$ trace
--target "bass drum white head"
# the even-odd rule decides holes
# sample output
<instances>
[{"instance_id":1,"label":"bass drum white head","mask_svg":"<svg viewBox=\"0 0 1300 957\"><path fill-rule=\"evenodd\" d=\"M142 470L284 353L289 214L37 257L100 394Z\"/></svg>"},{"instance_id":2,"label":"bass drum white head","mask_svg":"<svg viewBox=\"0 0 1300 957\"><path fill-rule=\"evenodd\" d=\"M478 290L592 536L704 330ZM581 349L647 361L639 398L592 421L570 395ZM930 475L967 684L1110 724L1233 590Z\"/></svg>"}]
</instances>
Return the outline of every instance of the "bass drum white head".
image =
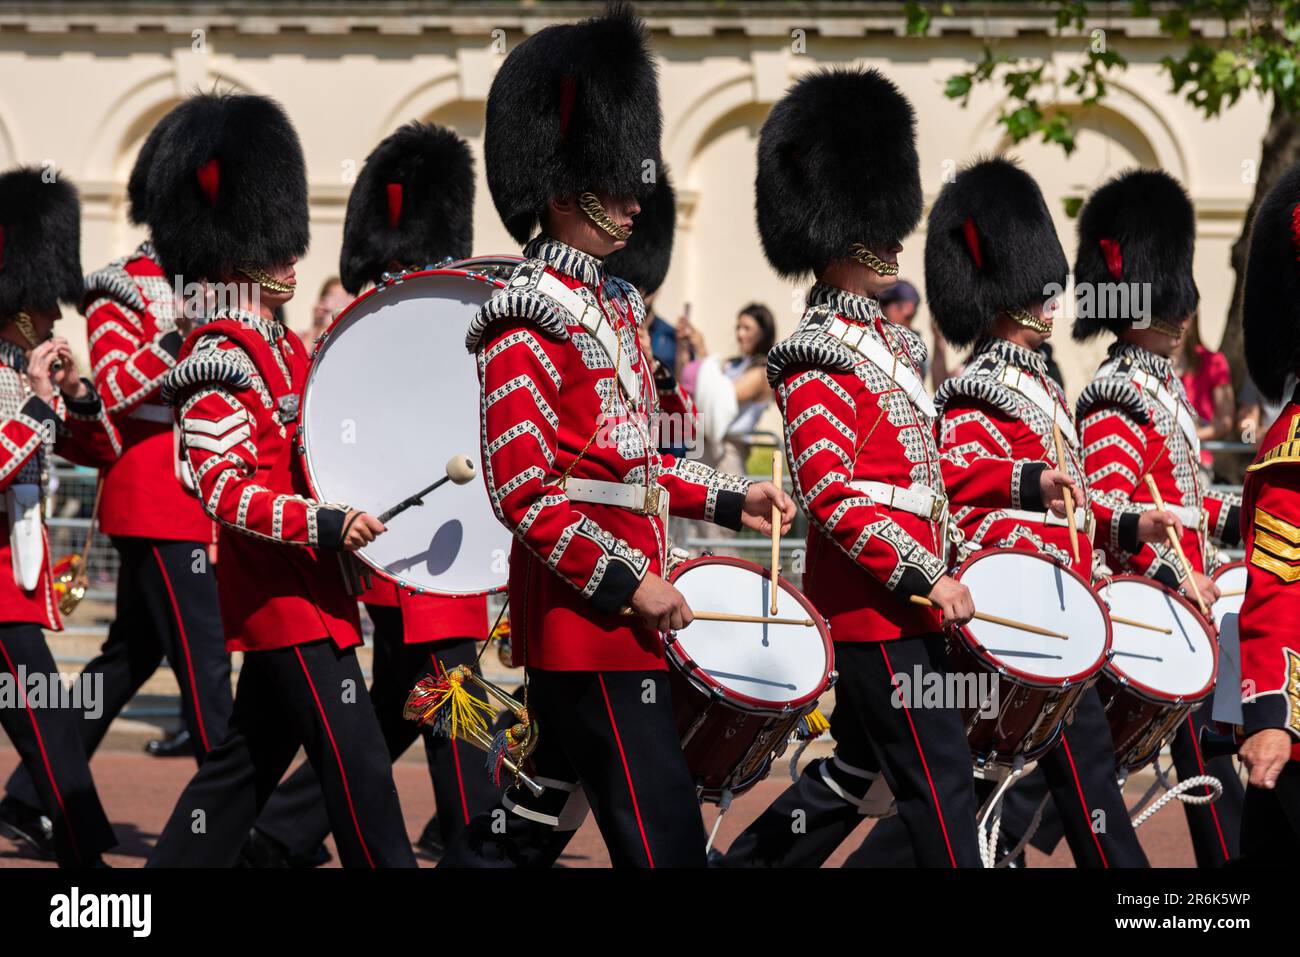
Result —
<instances>
[{"instance_id":1,"label":"bass drum white head","mask_svg":"<svg viewBox=\"0 0 1300 957\"><path fill-rule=\"evenodd\" d=\"M1217 668L1217 648L1203 621L1187 602L1173 592L1149 579L1120 576L1101 588L1101 596L1115 616L1171 629L1171 635L1113 622L1113 656L1107 670L1129 679L1137 691L1152 697L1168 700L1200 701L1212 690Z\"/></svg>"},{"instance_id":2,"label":"bass drum white head","mask_svg":"<svg viewBox=\"0 0 1300 957\"><path fill-rule=\"evenodd\" d=\"M471 278L461 270L442 269L408 275L402 280L364 294L340 314L315 352L304 392L301 421L308 477L317 498L380 514L445 476L447 460L456 454L467 454L481 472L479 387L475 357L467 352L463 341L472 316L501 283L482 276ZM413 590L450 595L476 595L500 590L506 586L511 535L495 516L481 476L463 486L447 482L423 501L387 522L388 531L355 554L387 579Z\"/></svg>"},{"instance_id":3,"label":"bass drum white head","mask_svg":"<svg viewBox=\"0 0 1300 957\"><path fill-rule=\"evenodd\" d=\"M730 704L742 710L773 710L786 706L797 707L819 696L827 688L833 653L824 622L802 594L781 579L776 618L814 621L812 626L696 620L676 635L670 650L690 673L693 662L697 678L722 691ZM738 559L704 558L685 563L672 575L672 582L693 609L758 617L770 615L770 577L762 567Z\"/></svg>"}]
</instances>

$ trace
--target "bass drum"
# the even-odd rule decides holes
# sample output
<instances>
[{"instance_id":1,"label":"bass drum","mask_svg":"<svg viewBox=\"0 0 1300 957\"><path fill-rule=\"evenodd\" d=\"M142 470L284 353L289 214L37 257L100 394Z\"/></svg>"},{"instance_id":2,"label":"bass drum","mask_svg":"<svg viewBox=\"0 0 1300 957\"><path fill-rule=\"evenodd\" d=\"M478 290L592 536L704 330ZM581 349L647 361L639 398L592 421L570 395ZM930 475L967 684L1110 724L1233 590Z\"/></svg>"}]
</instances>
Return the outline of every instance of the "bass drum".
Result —
<instances>
[{"instance_id":1,"label":"bass drum","mask_svg":"<svg viewBox=\"0 0 1300 957\"><path fill-rule=\"evenodd\" d=\"M507 255L494 255L472 257L447 264L446 268L471 272L484 275L495 280L506 281L524 260L523 256Z\"/></svg>"},{"instance_id":2,"label":"bass drum","mask_svg":"<svg viewBox=\"0 0 1300 957\"><path fill-rule=\"evenodd\" d=\"M479 271L450 267L407 273L362 295L346 308L317 342L303 395L299 434L309 482L317 499L342 503L378 515L444 477L450 457L467 454L481 471L478 377L475 360L466 350L463 337L475 312L503 282ZM354 554L372 570L411 592L466 596L497 592L506 586L511 535L496 518L481 477L462 486L447 482L429 495L422 506L408 509L387 523L388 531Z\"/></svg>"}]
</instances>

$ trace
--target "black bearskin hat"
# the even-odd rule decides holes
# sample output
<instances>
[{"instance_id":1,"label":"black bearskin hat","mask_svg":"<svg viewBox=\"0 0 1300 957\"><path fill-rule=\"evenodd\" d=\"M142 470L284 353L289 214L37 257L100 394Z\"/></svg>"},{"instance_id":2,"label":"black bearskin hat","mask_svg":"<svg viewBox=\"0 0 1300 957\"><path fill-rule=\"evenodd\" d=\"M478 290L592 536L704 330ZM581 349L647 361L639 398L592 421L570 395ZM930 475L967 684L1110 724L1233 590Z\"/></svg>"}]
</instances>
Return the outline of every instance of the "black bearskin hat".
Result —
<instances>
[{"instance_id":1,"label":"black bearskin hat","mask_svg":"<svg viewBox=\"0 0 1300 957\"><path fill-rule=\"evenodd\" d=\"M278 103L264 96L229 93L196 95L177 107L159 142L148 176L146 216L163 271L187 282L215 279L245 265L265 268L281 264L305 253L310 236L305 163L298 135Z\"/></svg>"},{"instance_id":2,"label":"black bearskin hat","mask_svg":"<svg viewBox=\"0 0 1300 957\"><path fill-rule=\"evenodd\" d=\"M1282 394L1287 375L1300 370L1300 163L1289 169L1270 190L1256 213L1251 229L1243 303L1244 350L1249 373L1262 395L1276 401Z\"/></svg>"},{"instance_id":3,"label":"black bearskin hat","mask_svg":"<svg viewBox=\"0 0 1300 957\"><path fill-rule=\"evenodd\" d=\"M140 148L128 179L127 189L129 221L135 225L145 225L148 220L148 195L150 171L160 143L170 125L178 114L180 106L166 113L154 126L146 137Z\"/></svg>"},{"instance_id":4,"label":"black bearskin hat","mask_svg":"<svg viewBox=\"0 0 1300 957\"><path fill-rule=\"evenodd\" d=\"M1069 266L1037 182L1014 162L1000 157L979 161L959 172L954 180L943 187L929 214L925 250L925 281L930 310L945 338L955 346L966 346L987 333L999 312L1045 302L1065 290Z\"/></svg>"},{"instance_id":5,"label":"black bearskin hat","mask_svg":"<svg viewBox=\"0 0 1300 957\"><path fill-rule=\"evenodd\" d=\"M1077 229L1078 241L1074 271L1078 311L1071 334L1080 342L1107 330L1117 334L1137 321L1135 297L1107 295L1106 290L1119 283L1149 285L1148 319L1180 320L1196 309L1199 297L1192 270L1195 235L1195 214L1191 203L1180 183L1163 171L1138 169L1121 173L1094 192L1080 211Z\"/></svg>"},{"instance_id":6,"label":"black bearskin hat","mask_svg":"<svg viewBox=\"0 0 1300 957\"><path fill-rule=\"evenodd\" d=\"M661 171L655 190L644 203L640 212L633 219L633 231L625 246L606 257L604 261L605 269L609 274L625 280L648 296L660 288L669 269L674 239L676 212L675 195L666 166Z\"/></svg>"},{"instance_id":7,"label":"black bearskin hat","mask_svg":"<svg viewBox=\"0 0 1300 957\"><path fill-rule=\"evenodd\" d=\"M644 27L627 4L615 4L602 16L575 24L552 25L524 40L508 55L494 79L487 99L484 155L488 185L498 213L510 234L522 244L534 234L548 200L590 191L647 198L660 174L661 117L657 73Z\"/></svg>"},{"instance_id":8,"label":"black bearskin hat","mask_svg":"<svg viewBox=\"0 0 1300 957\"><path fill-rule=\"evenodd\" d=\"M831 259L847 257L855 243L877 248L902 239L915 228L922 210L922 196L915 140L915 119L911 104L892 82L875 69L827 69L804 77L773 107L761 131L755 189L757 222L767 260L780 275L793 278L822 269Z\"/></svg>"},{"instance_id":9,"label":"black bearskin hat","mask_svg":"<svg viewBox=\"0 0 1300 957\"><path fill-rule=\"evenodd\" d=\"M65 178L48 180L42 170L34 168L17 168L0 175L0 320L9 320L26 309L45 310L57 308L59 302L78 307L85 292L79 254L80 234L80 203L76 188Z\"/></svg>"},{"instance_id":10,"label":"black bearskin hat","mask_svg":"<svg viewBox=\"0 0 1300 957\"><path fill-rule=\"evenodd\" d=\"M427 265L446 258L463 259L472 254L474 183L473 159L467 144L452 131L436 125L411 122L387 137L370 153L354 185L348 201L339 271L344 288L355 296L368 281L377 281L393 262L405 265Z\"/></svg>"}]
</instances>

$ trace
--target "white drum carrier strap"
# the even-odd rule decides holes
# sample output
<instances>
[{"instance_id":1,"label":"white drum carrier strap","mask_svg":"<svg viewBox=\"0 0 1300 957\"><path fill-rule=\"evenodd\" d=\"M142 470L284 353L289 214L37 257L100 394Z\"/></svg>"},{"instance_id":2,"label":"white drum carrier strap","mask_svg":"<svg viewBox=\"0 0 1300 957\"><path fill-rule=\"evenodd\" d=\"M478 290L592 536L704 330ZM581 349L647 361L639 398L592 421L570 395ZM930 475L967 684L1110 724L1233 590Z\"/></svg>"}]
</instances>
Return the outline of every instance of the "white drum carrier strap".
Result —
<instances>
[{"instance_id":1,"label":"white drum carrier strap","mask_svg":"<svg viewBox=\"0 0 1300 957\"><path fill-rule=\"evenodd\" d=\"M579 295L550 273L544 273L538 281L536 289L559 305L598 342L612 363L617 363L616 371L621 386L628 399L639 404L642 398L642 384L639 376L632 366L630 355L619 347L619 335L599 308L588 303Z\"/></svg>"},{"instance_id":2,"label":"white drum carrier strap","mask_svg":"<svg viewBox=\"0 0 1300 957\"><path fill-rule=\"evenodd\" d=\"M1149 394L1173 416L1184 435L1192 452L1193 461L1200 461L1200 442L1195 422L1186 404L1162 383L1159 378L1141 369L1135 369L1132 374L1132 381L1141 389Z\"/></svg>"},{"instance_id":3,"label":"white drum carrier strap","mask_svg":"<svg viewBox=\"0 0 1300 957\"><path fill-rule=\"evenodd\" d=\"M917 409L930 418L936 418L936 409L921 379L883 344L864 327L852 325L837 315L824 327L825 333L869 360L902 390Z\"/></svg>"},{"instance_id":4,"label":"white drum carrier strap","mask_svg":"<svg viewBox=\"0 0 1300 957\"><path fill-rule=\"evenodd\" d=\"M914 485L908 488L904 488L887 483L872 481L851 481L849 486L869 496L878 504L922 517L939 523L944 517L947 509L947 500L945 496L924 485Z\"/></svg>"},{"instance_id":5,"label":"white drum carrier strap","mask_svg":"<svg viewBox=\"0 0 1300 957\"><path fill-rule=\"evenodd\" d=\"M1070 415L1061 405L1037 380L1033 375L1021 369L1008 364L1003 369L999 377L1001 383L1017 392L1051 419L1060 429L1068 445L1072 448L1079 448L1079 439Z\"/></svg>"},{"instance_id":6,"label":"white drum carrier strap","mask_svg":"<svg viewBox=\"0 0 1300 957\"><path fill-rule=\"evenodd\" d=\"M5 502L9 524L13 578L25 592L34 590L39 582L45 558L41 510L41 485L24 483L12 485L5 493Z\"/></svg>"}]
</instances>

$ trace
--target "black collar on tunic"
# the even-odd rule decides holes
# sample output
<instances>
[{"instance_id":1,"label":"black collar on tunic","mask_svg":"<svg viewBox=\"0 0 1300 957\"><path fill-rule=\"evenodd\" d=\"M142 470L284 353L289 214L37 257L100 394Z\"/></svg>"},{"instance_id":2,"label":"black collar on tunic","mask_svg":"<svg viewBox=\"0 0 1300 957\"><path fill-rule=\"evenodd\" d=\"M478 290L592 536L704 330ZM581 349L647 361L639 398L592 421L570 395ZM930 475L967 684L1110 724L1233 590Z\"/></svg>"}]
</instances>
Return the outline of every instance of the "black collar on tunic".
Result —
<instances>
[{"instance_id":1,"label":"black collar on tunic","mask_svg":"<svg viewBox=\"0 0 1300 957\"><path fill-rule=\"evenodd\" d=\"M806 302L811 306L825 306L832 309L839 314L870 325L873 320L883 318L881 309L877 300L854 294L825 283L817 282L810 291Z\"/></svg>"},{"instance_id":2,"label":"black collar on tunic","mask_svg":"<svg viewBox=\"0 0 1300 957\"><path fill-rule=\"evenodd\" d=\"M1045 377L1050 377L1045 358L1039 353L1005 339L994 337L988 337L979 342L972 353L972 359L977 356L990 353L1010 365L1031 371Z\"/></svg>"},{"instance_id":3,"label":"black collar on tunic","mask_svg":"<svg viewBox=\"0 0 1300 957\"><path fill-rule=\"evenodd\" d=\"M523 249L523 255L530 259L540 259L557 271L578 280L586 285L597 288L603 284L604 272L602 260L581 251L569 245L544 235L539 235L528 242Z\"/></svg>"}]
</instances>

